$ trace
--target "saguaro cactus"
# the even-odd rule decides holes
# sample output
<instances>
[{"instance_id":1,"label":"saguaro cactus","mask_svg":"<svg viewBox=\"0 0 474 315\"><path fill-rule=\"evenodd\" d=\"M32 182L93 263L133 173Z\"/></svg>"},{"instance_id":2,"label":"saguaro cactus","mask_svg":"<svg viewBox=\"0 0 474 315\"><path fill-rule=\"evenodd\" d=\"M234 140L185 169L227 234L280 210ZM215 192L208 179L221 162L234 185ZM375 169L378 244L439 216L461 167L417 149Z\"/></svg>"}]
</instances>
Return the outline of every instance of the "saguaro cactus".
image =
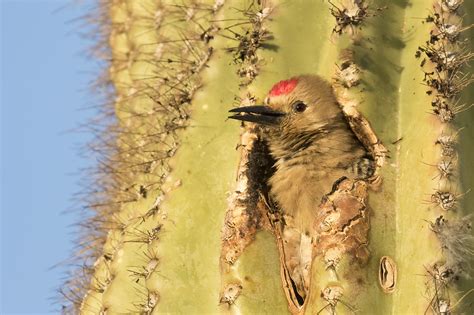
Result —
<instances>
[{"instance_id":1,"label":"saguaro cactus","mask_svg":"<svg viewBox=\"0 0 474 315\"><path fill-rule=\"evenodd\" d=\"M474 3L457 0L210 1L100 0L99 20L109 50L107 76L114 92L110 99L114 121L101 130L91 148L102 154L87 194L87 205L93 214L80 223L82 239L78 258L85 261L60 290L69 302L63 306L65 312L89 314L109 313L268 314L472 314L474 291L470 274L474 245L471 219L474 151L471 105L473 101L469 64L472 58L470 38ZM315 209L314 234L306 240L315 246L308 256L310 285L307 297L296 296L285 269L284 236L275 223L282 218L263 199L274 164L257 125L225 120L232 107L258 104L276 81L302 74L318 74L331 82L342 109L353 130L377 163L376 175L369 181L341 180Z\"/></svg>"}]
</instances>

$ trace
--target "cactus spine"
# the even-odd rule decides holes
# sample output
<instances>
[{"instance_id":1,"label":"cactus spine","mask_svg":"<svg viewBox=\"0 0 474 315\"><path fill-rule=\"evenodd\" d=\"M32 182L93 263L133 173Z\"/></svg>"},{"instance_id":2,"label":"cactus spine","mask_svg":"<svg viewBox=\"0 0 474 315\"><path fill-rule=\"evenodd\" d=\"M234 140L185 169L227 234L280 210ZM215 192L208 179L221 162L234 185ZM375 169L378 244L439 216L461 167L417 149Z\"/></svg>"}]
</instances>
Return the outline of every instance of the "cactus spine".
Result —
<instances>
[{"instance_id":1,"label":"cactus spine","mask_svg":"<svg viewBox=\"0 0 474 315\"><path fill-rule=\"evenodd\" d=\"M76 272L62 290L70 302L64 311L84 314L115 313L243 313L370 314L469 314L474 294L469 274L474 247L469 214L474 200L468 189L474 184L472 177L473 144L472 111L467 110L474 100L467 66L472 59L469 37L474 5L460 0L285 1L211 1L101 0L100 6L110 49L108 77L115 91L111 101L115 118L91 148L104 152L87 205L96 212L83 224L86 228L84 272ZM368 196L366 215L371 228L361 234L368 238L367 264L356 264L350 253L337 255L337 262L328 266L328 253L314 260L311 294L304 309L289 308L279 273L280 260L276 239L263 210L250 203L256 172L265 167L262 149L251 126L242 127L239 141L237 124L225 121L227 111L234 106L258 103L272 84L278 80L303 73L316 73L332 81L347 114L356 108L365 115L388 152L380 172L383 184ZM246 221L245 229L231 229Z\"/></svg>"}]
</instances>

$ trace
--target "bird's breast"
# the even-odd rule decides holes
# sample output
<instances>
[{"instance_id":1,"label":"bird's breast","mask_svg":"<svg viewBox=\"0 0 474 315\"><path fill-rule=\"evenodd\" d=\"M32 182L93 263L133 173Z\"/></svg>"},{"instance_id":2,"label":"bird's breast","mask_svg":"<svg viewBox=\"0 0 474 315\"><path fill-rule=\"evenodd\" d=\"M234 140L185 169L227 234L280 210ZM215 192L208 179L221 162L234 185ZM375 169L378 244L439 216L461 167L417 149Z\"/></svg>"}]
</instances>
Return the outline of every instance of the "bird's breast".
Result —
<instances>
[{"instance_id":1,"label":"bird's breast","mask_svg":"<svg viewBox=\"0 0 474 315\"><path fill-rule=\"evenodd\" d=\"M269 181L271 197L285 215L290 216L294 221L296 226L303 231L309 230L314 217L324 196L331 192L334 183L342 177L357 177L349 172L354 162L359 160L367 153L362 145L356 141L352 135L341 133L326 137L312 143L301 150L286 152L281 148L281 153L273 148L272 152L276 159L276 169Z\"/></svg>"}]
</instances>

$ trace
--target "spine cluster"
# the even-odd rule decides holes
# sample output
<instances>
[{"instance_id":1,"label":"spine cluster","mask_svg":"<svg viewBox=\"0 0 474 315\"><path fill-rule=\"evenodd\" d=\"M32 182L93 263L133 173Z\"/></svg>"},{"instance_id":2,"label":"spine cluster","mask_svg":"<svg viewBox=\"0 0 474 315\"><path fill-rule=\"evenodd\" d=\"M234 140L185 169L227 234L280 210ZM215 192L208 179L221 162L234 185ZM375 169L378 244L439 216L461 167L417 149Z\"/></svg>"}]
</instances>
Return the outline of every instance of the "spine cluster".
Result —
<instances>
[{"instance_id":1,"label":"spine cluster","mask_svg":"<svg viewBox=\"0 0 474 315\"><path fill-rule=\"evenodd\" d=\"M177 258L163 253L163 245L181 222L173 222L173 213L165 213L169 192L182 185L173 172L178 150L185 150L183 130L189 130L203 121L192 120L199 108L219 106L224 102L216 87L230 90L228 85L205 79L219 72L234 76L234 102L240 106L258 104L254 90L275 77L275 82L295 69L324 72L325 66L315 59L339 60L334 80L336 94L349 124L375 161L377 175L367 181L347 179L337 184L318 213L315 228L319 243L314 247L312 287L302 306L290 280L282 285L292 313L332 314L374 311L382 313L401 309L411 302L410 309L426 308L426 313L450 314L461 308L462 300L471 291L455 295L457 279L467 276L474 253L474 242L470 216L462 216L462 198L469 192L459 184L461 147L458 139L463 130L456 125L456 116L472 106L461 101L461 94L474 79L466 70L474 55L469 49L466 33L472 26L463 25L463 0L436 0L429 15L423 22L431 31L413 56L420 41L412 42L410 35L426 32L405 26L412 23L408 1L327 0L319 3L274 1L214 2L194 0L99 0L98 14L86 17L86 21L99 24L96 53L109 67L96 85L105 92L107 105L101 107L101 115L87 126L96 137L87 150L97 158L97 165L88 171L81 202L88 210L87 218L79 224L80 234L76 260L80 262L63 286L64 313L133 313L146 314L169 311L159 306L169 300L164 284L176 285L165 272L166 262ZM282 219L278 212L270 212L264 196L273 163L258 127L244 125L241 137L241 157L234 191L229 196L221 237L221 288L214 306L222 312L249 310L251 305L260 311L269 302L258 294L266 278L245 270L244 250L254 241L260 229L273 231L281 262L250 262L251 268L289 263L293 254L284 255L284 235L279 224ZM420 238L413 247L426 246L430 258L418 257L413 267L400 248L408 244L393 227L408 216L399 189L411 203L423 198L399 187L426 176L401 174L413 165L399 166L400 154L411 152L408 160L423 151L408 144L413 135L402 130L412 118L408 106L392 99L413 100L420 89L429 100L430 114L416 119L437 139L429 146L436 149L436 155L423 156L423 166L433 171L433 191L423 183L430 216L427 224L425 212L416 224L430 227L429 236L423 231L411 234ZM327 33L287 34L288 22L301 14L301 7L310 8L321 18L303 21ZM406 281L397 281L397 275L405 276L412 271L417 292L426 287L425 296L413 296L413 301L400 301L407 288ZM414 81L402 62L419 64L424 74L423 86L407 89ZM199 277L211 267L199 266L200 258L180 257L184 268L196 268L189 277ZM390 150L389 153L356 108L359 103ZM324 57L313 58L304 45L328 50ZM380 192L374 199L366 194L370 187ZM202 221L196 219L192 226L202 229ZM425 269L427 278L415 277ZM405 224L400 229L405 232L411 228ZM187 178L182 177L186 195ZM335 17L334 27L326 22ZM404 60L404 52L409 51L409 60ZM272 257L266 251L261 257ZM211 220L207 212L203 220Z\"/></svg>"},{"instance_id":2,"label":"spine cluster","mask_svg":"<svg viewBox=\"0 0 474 315\"><path fill-rule=\"evenodd\" d=\"M153 275L158 270L160 260L157 248L163 222L167 216L159 207L166 193L178 186L180 182L168 183L167 179L171 169L169 161L175 154L180 142L178 136L179 130L187 127L190 114L190 103L201 84L199 73L205 68L213 52L212 41L218 29L212 17L217 15L224 2L216 1L213 5L198 1L188 1L178 4L155 1L139 1L105 0L100 3L100 23L107 26L102 34L104 44L112 48L107 54L108 72L100 85L109 92L107 109L104 114L106 119L99 117L90 125L97 139L89 145L90 151L98 157L98 163L90 172L89 186L84 190L86 208L90 211L89 218L80 224L81 234L78 257L83 263L65 284L62 291L66 301L63 309L64 313L90 312L99 314L114 310L114 306L133 313L151 313L159 301L159 295ZM121 290L134 292L118 303L107 300L108 291L113 289L114 283L122 282Z\"/></svg>"},{"instance_id":3,"label":"spine cluster","mask_svg":"<svg viewBox=\"0 0 474 315\"><path fill-rule=\"evenodd\" d=\"M467 66L472 60L474 55L469 49L469 42L462 34L472 26L463 26L462 0L439 0L433 6L433 11L423 22L432 25L428 39L423 46L419 47L414 57L421 59L420 67L424 73L424 82L429 89L425 92L432 97L431 107L433 113L444 126L435 143L439 150L438 162L434 166L437 170L437 174L434 178L437 187L430 197L430 201L434 206L438 215L431 225L431 229L435 234L440 244L443 255L443 259L426 268L430 279L427 283L427 290L430 297L428 309L435 314L451 314L459 304L454 304L449 294L450 289L459 278L469 276L468 272L471 268L470 262L474 256L474 237L472 229L471 216L463 216L459 200L464 194L459 183L459 157L457 145L460 129L456 130L455 123L455 117L461 112L470 108L474 104L464 104L461 100L461 94L474 79L470 73L465 71Z\"/></svg>"},{"instance_id":4,"label":"spine cluster","mask_svg":"<svg viewBox=\"0 0 474 315\"><path fill-rule=\"evenodd\" d=\"M370 226L369 218L370 214L367 205L368 187L380 179L376 174L367 181L346 179L339 183L334 183L334 191L326 196L326 200L318 210L315 226L318 241L315 247L316 260L324 260L324 276L315 280L320 282L317 286L320 291L319 298L322 305L318 310L317 314L335 314L339 312L355 313L357 309L356 303L358 286L353 279L364 278L359 272L367 265L370 255L368 238ZM332 31L335 36L332 41L342 40L338 37L349 37L349 45L339 52L339 58L334 78L334 89L342 109L351 127L356 135L370 153L375 161L377 170L384 162L386 150L379 141L368 123L356 109L357 103L351 93L352 89L360 85L363 74L355 59L353 46L363 41L361 33L367 18L374 16L379 9L373 10L366 1L357 1L347 0L336 3L328 1L330 13L335 19L336 23ZM352 265L349 269L347 264Z\"/></svg>"}]
</instances>

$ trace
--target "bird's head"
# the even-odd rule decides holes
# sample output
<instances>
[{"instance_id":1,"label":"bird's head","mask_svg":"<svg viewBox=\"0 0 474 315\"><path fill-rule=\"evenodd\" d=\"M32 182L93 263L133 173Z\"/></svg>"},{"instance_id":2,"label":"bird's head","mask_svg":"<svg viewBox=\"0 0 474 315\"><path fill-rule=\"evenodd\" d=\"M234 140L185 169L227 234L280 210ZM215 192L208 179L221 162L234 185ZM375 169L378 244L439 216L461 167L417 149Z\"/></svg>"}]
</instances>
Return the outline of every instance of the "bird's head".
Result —
<instances>
[{"instance_id":1,"label":"bird's head","mask_svg":"<svg viewBox=\"0 0 474 315\"><path fill-rule=\"evenodd\" d=\"M248 106L236 108L229 111L234 114L228 118L230 118L264 125L264 128L274 133L298 133L313 132L322 128L333 120L341 115L341 110L339 107L331 85L326 81L318 76L312 75L302 75L276 83L269 92L262 106Z\"/></svg>"}]
</instances>

